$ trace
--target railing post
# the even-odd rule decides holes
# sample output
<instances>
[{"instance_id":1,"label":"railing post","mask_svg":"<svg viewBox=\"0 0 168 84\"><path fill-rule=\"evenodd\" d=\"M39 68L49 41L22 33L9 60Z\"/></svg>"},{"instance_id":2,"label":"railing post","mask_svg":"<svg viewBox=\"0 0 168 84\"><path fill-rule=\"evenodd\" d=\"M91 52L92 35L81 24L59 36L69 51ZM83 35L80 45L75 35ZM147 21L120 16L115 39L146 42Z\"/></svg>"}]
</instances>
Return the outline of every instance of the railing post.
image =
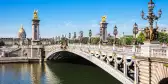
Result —
<instances>
[{"instance_id":1,"label":"railing post","mask_svg":"<svg viewBox=\"0 0 168 84\"><path fill-rule=\"evenodd\" d=\"M117 59L115 57L115 69L118 70L118 68Z\"/></svg>"},{"instance_id":2,"label":"railing post","mask_svg":"<svg viewBox=\"0 0 168 84\"><path fill-rule=\"evenodd\" d=\"M127 76L127 63L126 56L124 56L124 75Z\"/></svg>"},{"instance_id":3,"label":"railing post","mask_svg":"<svg viewBox=\"0 0 168 84\"><path fill-rule=\"evenodd\" d=\"M138 84L138 74L140 73L138 73L137 60L135 60L134 63L134 84Z\"/></svg>"}]
</instances>

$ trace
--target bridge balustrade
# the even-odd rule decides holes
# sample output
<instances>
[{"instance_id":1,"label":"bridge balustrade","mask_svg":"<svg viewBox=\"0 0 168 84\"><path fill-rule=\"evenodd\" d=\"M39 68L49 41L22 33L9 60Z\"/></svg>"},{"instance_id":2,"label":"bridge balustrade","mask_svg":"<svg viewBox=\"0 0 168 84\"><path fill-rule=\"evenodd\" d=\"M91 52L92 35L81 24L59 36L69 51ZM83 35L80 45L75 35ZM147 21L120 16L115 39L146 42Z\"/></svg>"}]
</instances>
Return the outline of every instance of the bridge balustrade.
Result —
<instances>
[{"instance_id":1,"label":"bridge balustrade","mask_svg":"<svg viewBox=\"0 0 168 84\"><path fill-rule=\"evenodd\" d=\"M163 58L168 58L168 48L153 48L155 49L151 49L151 55L152 57Z\"/></svg>"}]
</instances>

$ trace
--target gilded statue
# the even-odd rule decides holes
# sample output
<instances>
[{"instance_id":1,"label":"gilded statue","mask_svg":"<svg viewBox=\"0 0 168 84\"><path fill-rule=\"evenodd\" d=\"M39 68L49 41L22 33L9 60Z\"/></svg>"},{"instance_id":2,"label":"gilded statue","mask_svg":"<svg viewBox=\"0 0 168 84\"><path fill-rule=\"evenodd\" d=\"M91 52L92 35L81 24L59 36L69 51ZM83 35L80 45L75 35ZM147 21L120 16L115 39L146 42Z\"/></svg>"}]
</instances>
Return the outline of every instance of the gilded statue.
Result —
<instances>
[{"instance_id":1,"label":"gilded statue","mask_svg":"<svg viewBox=\"0 0 168 84\"><path fill-rule=\"evenodd\" d=\"M146 27L144 30L146 38L146 39L151 41L159 39L158 38L158 27L156 22L156 28L150 27L151 28Z\"/></svg>"},{"instance_id":2,"label":"gilded statue","mask_svg":"<svg viewBox=\"0 0 168 84\"><path fill-rule=\"evenodd\" d=\"M153 30L153 28L151 26L149 30L150 32L150 41L152 41L154 37Z\"/></svg>"},{"instance_id":3,"label":"gilded statue","mask_svg":"<svg viewBox=\"0 0 168 84\"><path fill-rule=\"evenodd\" d=\"M33 19L38 19L38 14L37 16L38 12L37 10L34 10L34 15Z\"/></svg>"},{"instance_id":4,"label":"gilded statue","mask_svg":"<svg viewBox=\"0 0 168 84\"><path fill-rule=\"evenodd\" d=\"M144 30L145 35L146 39L149 39L150 33L150 31L148 27L147 26Z\"/></svg>"},{"instance_id":5,"label":"gilded statue","mask_svg":"<svg viewBox=\"0 0 168 84\"><path fill-rule=\"evenodd\" d=\"M102 16L102 22L106 22L106 18L108 18L106 16Z\"/></svg>"},{"instance_id":6,"label":"gilded statue","mask_svg":"<svg viewBox=\"0 0 168 84\"><path fill-rule=\"evenodd\" d=\"M156 28L153 29L153 33L154 37L153 35L153 40L157 40L158 38L158 30L159 26L158 28L157 23L156 21Z\"/></svg>"}]
</instances>

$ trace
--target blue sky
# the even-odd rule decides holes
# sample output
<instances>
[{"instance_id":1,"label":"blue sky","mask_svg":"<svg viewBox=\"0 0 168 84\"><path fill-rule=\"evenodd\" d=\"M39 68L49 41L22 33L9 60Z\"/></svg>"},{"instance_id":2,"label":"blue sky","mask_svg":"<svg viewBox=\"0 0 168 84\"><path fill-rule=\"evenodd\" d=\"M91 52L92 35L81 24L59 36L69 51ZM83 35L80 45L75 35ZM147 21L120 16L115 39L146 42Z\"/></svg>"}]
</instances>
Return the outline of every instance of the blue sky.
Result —
<instances>
[{"instance_id":1,"label":"blue sky","mask_svg":"<svg viewBox=\"0 0 168 84\"><path fill-rule=\"evenodd\" d=\"M117 25L119 33L121 35L123 31L126 34L132 34L132 28L134 23L136 22L139 26L141 28L147 25L147 21L143 20L142 21L140 14L142 9L147 14L148 9L147 8L147 4L150 0L0 0L0 37L17 37L17 34L21 24L23 24L24 28L27 33L27 37L31 37L32 30L31 23L33 17L33 13L34 9L38 9L39 13L40 23L40 31L41 37L52 37L64 34L68 35L69 32L74 33L72 32L77 32L77 35L80 30L84 30L84 35L87 36L88 34L89 29L92 29L94 35L95 34L99 32L99 23L101 19L101 16L105 15L107 16L108 28L108 32L112 34L114 25ZM162 9L163 13L161 18L158 23L160 27L168 27L168 4L168 0L153 0L156 4L155 10L154 11L156 15L159 9Z\"/></svg>"}]
</instances>

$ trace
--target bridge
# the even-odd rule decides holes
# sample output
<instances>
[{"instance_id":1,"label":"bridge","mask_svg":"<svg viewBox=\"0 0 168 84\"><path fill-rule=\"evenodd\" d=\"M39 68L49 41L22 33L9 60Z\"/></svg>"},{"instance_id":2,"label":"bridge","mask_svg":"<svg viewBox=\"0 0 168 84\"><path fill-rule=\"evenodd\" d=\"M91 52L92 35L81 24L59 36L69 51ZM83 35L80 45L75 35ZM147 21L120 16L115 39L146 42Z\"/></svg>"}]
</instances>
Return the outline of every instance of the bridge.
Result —
<instances>
[{"instance_id":1,"label":"bridge","mask_svg":"<svg viewBox=\"0 0 168 84\"><path fill-rule=\"evenodd\" d=\"M85 45L79 46L81 45L74 45L76 46L71 45L66 49L61 49L60 46L56 45L52 45L54 46L47 46L46 48L46 52L47 50L50 51L50 50L52 51L46 54L46 59L52 59L52 54L63 51L68 51L68 52L76 54L89 61L93 63L104 70L117 79L121 82L125 84L133 84L133 80L134 80L127 76L127 71L128 71L130 70L126 70L127 67L125 67L129 64L130 66L132 62L130 63L124 63L124 68L122 65L122 67L119 65L123 64L122 62L126 62L126 58L125 61L123 61L123 57L122 55L123 53L118 54L118 57L117 55L115 56L111 51L109 47L106 48L110 50L109 51L103 50L105 49L101 50L100 50L97 48L95 48L99 46L89 46L89 47ZM131 75L131 73L133 74L135 73L130 71L129 74L130 72L130 76L132 76L133 79L135 75ZM113 62L114 64L111 63ZM120 60L117 60L118 59Z\"/></svg>"},{"instance_id":2,"label":"bridge","mask_svg":"<svg viewBox=\"0 0 168 84\"><path fill-rule=\"evenodd\" d=\"M115 38L114 39L113 46L108 46L107 43L107 27L108 23L106 21L106 16L102 16L102 20L100 23L100 28L99 45L90 45L90 42L86 45L80 43L80 45L78 44L70 44L70 41L66 47L59 44L51 45L46 45L48 42L44 40L40 39L39 23L40 21L38 17L38 13L35 9L34 14L34 16L32 20L32 38L26 41L26 35L24 31L23 27L21 27L22 32L19 32L19 40L16 41L18 45L17 47L10 50L8 49L9 50L0 51L0 58L1 56L0 62L8 62L12 60L12 62L18 61L21 62L39 61L42 62L47 61L53 59L57 59L60 55L56 56L55 54L60 52L64 52L64 51L75 54L91 62L99 67L117 79L124 84L168 84L168 47L162 47L158 41L158 34L157 30L158 28L157 24L155 29L153 26L153 22L161 17L162 12L160 9L157 17L153 12L154 6L155 6L154 2L152 0L148 3L148 7L149 11L147 18L144 17L144 13L142 10L142 15L141 13L143 19L148 20L149 24L150 30L147 28L143 31L145 31L146 39L147 40L144 44L139 47L141 48L136 48L136 37L139 30L138 31L138 26L135 22L133 30L134 38L134 46L128 47L123 47L125 46L119 47L115 46L116 42L116 36L118 33L117 28L115 25L113 33ZM69 32L69 38L64 37L64 41L65 40L71 41L71 35ZM89 30L89 35L88 40L90 41L91 37L92 35L91 30ZM83 39L83 32L80 32L80 41L82 37ZM15 44L14 38L13 41L9 41L9 44ZM76 38L76 32L74 32L74 37L73 35L74 42ZM7 53L9 57L8 56L7 58L5 53ZM10 56L15 56L16 57L12 57Z\"/></svg>"},{"instance_id":3,"label":"bridge","mask_svg":"<svg viewBox=\"0 0 168 84\"><path fill-rule=\"evenodd\" d=\"M55 56L54 54L65 51L71 53L75 54L91 62L110 74L121 82L125 84L157 84L163 81L167 81L168 75L168 47L160 47L162 46L156 44L152 44L148 45L148 48L150 45L150 49L148 49L146 45L142 45L134 51L134 49L130 47L118 47L116 46L114 50L114 46L102 45L101 46L97 45L89 45L80 44L82 45L76 44L69 44L66 49L62 48L61 49L61 45L57 44L53 45L23 45L10 51L11 54L14 53L19 55L16 57L4 57L2 56L0 60L2 62L7 60L11 60L16 61L20 60L20 62L37 61L47 61L49 60L58 58L56 54Z\"/></svg>"},{"instance_id":4,"label":"bridge","mask_svg":"<svg viewBox=\"0 0 168 84\"><path fill-rule=\"evenodd\" d=\"M144 51L139 49L136 50L136 53L132 52L132 49L130 48L116 48L114 51L112 46L102 46L101 48L97 45L84 45L70 44L67 49L61 49L60 46L62 45L55 45L45 46L45 50L46 54L45 55L45 59L47 60L54 59L53 54L63 51L65 51L76 54L89 61L93 63L117 79L121 82L125 84L151 84L157 84L168 76L167 71L168 73L167 67L166 65L168 56L167 53L168 48L157 47L151 48L151 54L150 52L151 57L143 56Z\"/></svg>"}]
</instances>

